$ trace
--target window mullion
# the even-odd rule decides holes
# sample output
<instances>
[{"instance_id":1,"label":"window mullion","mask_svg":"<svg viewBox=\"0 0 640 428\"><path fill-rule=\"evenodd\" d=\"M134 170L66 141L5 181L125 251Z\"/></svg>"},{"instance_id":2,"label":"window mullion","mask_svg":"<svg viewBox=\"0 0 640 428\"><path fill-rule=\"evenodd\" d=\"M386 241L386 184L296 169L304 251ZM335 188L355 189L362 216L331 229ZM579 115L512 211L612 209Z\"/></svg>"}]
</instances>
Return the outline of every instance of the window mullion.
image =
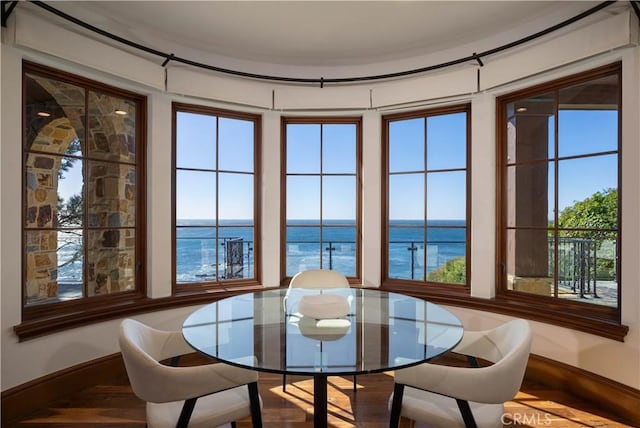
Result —
<instances>
[{"instance_id":1,"label":"window mullion","mask_svg":"<svg viewBox=\"0 0 640 428\"><path fill-rule=\"evenodd\" d=\"M424 147L423 159L424 165L423 164L424 172L424 198L423 207L424 211L423 216L423 256L424 276L421 280L425 282L427 281L427 264L428 242L427 243L428 235L428 167L427 169L428 161L428 155L427 126L428 122L427 117L424 117L423 135Z\"/></svg>"},{"instance_id":2,"label":"window mullion","mask_svg":"<svg viewBox=\"0 0 640 428\"><path fill-rule=\"evenodd\" d=\"M554 247L553 252L554 258L553 275L554 299L559 297L558 292L559 282L558 278L559 272L558 263L559 265L559 223L558 225L559 217L559 131L559 89L554 90L554 113L555 117L554 124L554 235Z\"/></svg>"},{"instance_id":3,"label":"window mullion","mask_svg":"<svg viewBox=\"0 0 640 428\"><path fill-rule=\"evenodd\" d=\"M82 232L83 260L83 298L89 297L89 288L88 265L89 257L88 240L89 231L88 214L89 210L88 203L89 199L88 172L89 167L88 157L89 119L89 90L85 89L85 103L84 107L85 111L84 120L84 140L81 146L82 153L81 160L83 163L82 173L83 187L82 196L83 194L83 219Z\"/></svg>"},{"instance_id":4,"label":"window mullion","mask_svg":"<svg viewBox=\"0 0 640 428\"><path fill-rule=\"evenodd\" d=\"M219 207L219 183L220 179L219 174L219 126L220 128L219 116L215 116L216 125L215 136L215 174L214 172L215 180L215 236L215 243L214 241L216 259L215 282L219 283L220 281L219 273L220 259L220 251L219 234L220 230Z\"/></svg>"},{"instance_id":5,"label":"window mullion","mask_svg":"<svg viewBox=\"0 0 640 428\"><path fill-rule=\"evenodd\" d=\"M320 126L320 163L319 178L320 182L319 186L320 190L320 196L319 207L320 211L319 216L319 220L320 224L319 227L320 237L319 235L320 243L320 247L319 262L320 268L325 268L323 264L323 254L324 242L323 207L323 177L323 164L324 132L324 124L321 123Z\"/></svg>"}]
</instances>

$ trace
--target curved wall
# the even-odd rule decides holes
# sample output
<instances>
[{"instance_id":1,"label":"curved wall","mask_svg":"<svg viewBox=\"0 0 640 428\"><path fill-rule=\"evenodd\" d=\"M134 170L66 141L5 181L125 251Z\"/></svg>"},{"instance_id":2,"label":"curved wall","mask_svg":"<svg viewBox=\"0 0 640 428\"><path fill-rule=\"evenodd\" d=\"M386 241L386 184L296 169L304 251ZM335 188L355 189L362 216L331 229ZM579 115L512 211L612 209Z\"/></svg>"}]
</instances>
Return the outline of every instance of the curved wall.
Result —
<instances>
[{"instance_id":1,"label":"curved wall","mask_svg":"<svg viewBox=\"0 0 640 428\"><path fill-rule=\"evenodd\" d=\"M2 340L2 391L67 367L117 352L116 334L118 319L19 342L12 329L21 319L20 227L21 221L20 169L21 157L21 64L23 58L148 95L148 290L151 298L168 296L171 292L171 197L170 193L171 101L179 101L262 113L263 125L262 201L279 200L280 115L363 115L363 284L378 287L380 279L381 206L380 191L381 116L387 112L451 103L470 102L472 106L471 295L487 299L494 295L495 167L495 97L507 92L616 61L623 62L623 168L622 245L623 323L630 327L624 343L538 322L532 322L535 334L532 352L595 373L640 390L640 294L637 285L640 280L640 174L636 165L640 164L640 66L636 17L628 11L579 26L484 61L485 67L471 64L402 80L320 88L242 80L175 66L166 70L156 64L84 36L64 30L22 10L16 10L3 34L2 57L2 143L0 147L1 223L0 273ZM279 212L277 203L275 209L263 210L263 284L267 287L279 285ZM177 329L194 306L135 317L159 328ZM451 307L470 330L487 328L508 319L501 315Z\"/></svg>"}]
</instances>

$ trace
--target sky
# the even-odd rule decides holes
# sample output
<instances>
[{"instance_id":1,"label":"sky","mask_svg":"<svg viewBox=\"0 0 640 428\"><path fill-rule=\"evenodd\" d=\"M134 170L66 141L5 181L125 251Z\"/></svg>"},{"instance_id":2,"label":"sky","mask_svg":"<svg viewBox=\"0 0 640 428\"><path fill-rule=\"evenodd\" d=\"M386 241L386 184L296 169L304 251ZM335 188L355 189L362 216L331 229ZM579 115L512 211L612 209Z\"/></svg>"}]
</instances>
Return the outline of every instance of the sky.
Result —
<instances>
[{"instance_id":1,"label":"sky","mask_svg":"<svg viewBox=\"0 0 640 428\"><path fill-rule=\"evenodd\" d=\"M424 153L425 120L421 118L391 122L389 131L390 219L424 219L425 201L425 174L416 171L424 171L426 158L427 219L464 219L466 210L465 185L465 113L427 117L426 123L427 153ZM215 219L216 176L213 171L217 165L223 171L219 175L219 215L221 219L251 219L253 211L253 124L247 120L219 118L217 131L215 117L188 113L178 113L177 142L177 165L180 169L177 173L177 219ZM317 124L288 124L287 172L291 174L287 180L288 197L287 204L288 219L318 219L322 208L323 219L353 219L355 215L355 124L325 124L322 129L323 144L320 143L321 127ZM562 110L559 114L559 157L565 157L617 149L617 111ZM598 191L617 186L617 157L613 155L561 160L559 164L559 210ZM81 191L81 162L76 162L59 183L59 194L66 198ZM549 167L549 219L553 218L554 169ZM552 154L554 149L553 133L554 117L549 119L549 149ZM320 197L321 179L316 175L321 169L325 175L322 182L323 202L321 208ZM215 148L216 130L219 138L217 154ZM319 157L322 146L322 163Z\"/></svg>"}]
</instances>

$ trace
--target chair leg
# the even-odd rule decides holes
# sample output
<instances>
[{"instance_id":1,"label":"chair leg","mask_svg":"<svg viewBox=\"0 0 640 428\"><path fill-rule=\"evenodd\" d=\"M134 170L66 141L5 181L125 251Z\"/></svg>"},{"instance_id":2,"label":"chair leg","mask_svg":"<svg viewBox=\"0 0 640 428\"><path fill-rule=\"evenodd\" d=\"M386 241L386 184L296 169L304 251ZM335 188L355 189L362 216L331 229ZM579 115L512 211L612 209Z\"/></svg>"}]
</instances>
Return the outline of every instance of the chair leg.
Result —
<instances>
[{"instance_id":1,"label":"chair leg","mask_svg":"<svg viewBox=\"0 0 640 428\"><path fill-rule=\"evenodd\" d=\"M393 398L390 416L389 428L398 428L401 412L403 395L404 389L404 385L402 384L395 383L394 386Z\"/></svg>"},{"instance_id":2,"label":"chair leg","mask_svg":"<svg viewBox=\"0 0 640 428\"><path fill-rule=\"evenodd\" d=\"M354 375L353 378L353 392L355 393L357 390L356 375Z\"/></svg>"},{"instance_id":3,"label":"chair leg","mask_svg":"<svg viewBox=\"0 0 640 428\"><path fill-rule=\"evenodd\" d=\"M258 390L258 386L257 382L253 382L248 384L252 424L254 428L262 428L262 420L261 413L260 400Z\"/></svg>"},{"instance_id":4,"label":"chair leg","mask_svg":"<svg viewBox=\"0 0 640 428\"><path fill-rule=\"evenodd\" d=\"M457 404L462 416L466 428L477 428L477 426L469 405L468 401L456 399Z\"/></svg>"},{"instance_id":5,"label":"chair leg","mask_svg":"<svg viewBox=\"0 0 640 428\"><path fill-rule=\"evenodd\" d=\"M479 364L476 358L476 357L468 355L467 354L467 359L470 366L470 367L475 368L479 368Z\"/></svg>"},{"instance_id":6,"label":"chair leg","mask_svg":"<svg viewBox=\"0 0 640 428\"><path fill-rule=\"evenodd\" d=\"M237 428L237 426L236 421L232 421L231 424L230 422L231 428Z\"/></svg>"},{"instance_id":7,"label":"chair leg","mask_svg":"<svg viewBox=\"0 0 640 428\"><path fill-rule=\"evenodd\" d=\"M286 390L286 374L283 374L282 387L283 392L287 391Z\"/></svg>"},{"instance_id":8,"label":"chair leg","mask_svg":"<svg viewBox=\"0 0 640 428\"><path fill-rule=\"evenodd\" d=\"M185 401L182 409L177 423L175 428L186 428L188 425L196 403L197 398L190 398Z\"/></svg>"}]
</instances>

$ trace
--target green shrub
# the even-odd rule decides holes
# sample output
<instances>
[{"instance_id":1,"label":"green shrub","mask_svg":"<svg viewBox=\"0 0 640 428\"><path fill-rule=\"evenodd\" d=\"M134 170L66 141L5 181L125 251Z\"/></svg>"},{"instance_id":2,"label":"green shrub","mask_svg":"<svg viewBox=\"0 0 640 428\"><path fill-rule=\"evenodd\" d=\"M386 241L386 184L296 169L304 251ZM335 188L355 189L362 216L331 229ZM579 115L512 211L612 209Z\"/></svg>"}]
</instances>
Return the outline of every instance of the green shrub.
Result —
<instances>
[{"instance_id":1,"label":"green shrub","mask_svg":"<svg viewBox=\"0 0 640 428\"><path fill-rule=\"evenodd\" d=\"M450 260L440 267L434 270L427 275L427 280L433 282L437 282L459 284L465 284L466 280L466 266L465 257L459 257Z\"/></svg>"}]
</instances>

